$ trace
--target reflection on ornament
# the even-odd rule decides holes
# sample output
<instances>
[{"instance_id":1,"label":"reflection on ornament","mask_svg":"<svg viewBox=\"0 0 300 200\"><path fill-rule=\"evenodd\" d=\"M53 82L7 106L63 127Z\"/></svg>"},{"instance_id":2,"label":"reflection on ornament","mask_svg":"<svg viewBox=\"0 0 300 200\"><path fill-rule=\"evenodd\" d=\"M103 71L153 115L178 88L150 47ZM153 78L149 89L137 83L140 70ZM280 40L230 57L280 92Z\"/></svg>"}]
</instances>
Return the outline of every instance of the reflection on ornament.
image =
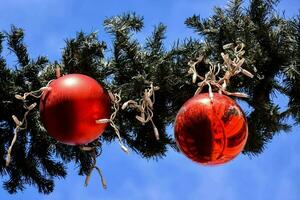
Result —
<instances>
[{"instance_id":1,"label":"reflection on ornament","mask_svg":"<svg viewBox=\"0 0 300 200\"><path fill-rule=\"evenodd\" d=\"M241 109L235 101L224 95L217 93L213 93L213 99L210 99L208 93L202 93L191 98L182 106L177 115L174 128L175 128L175 136L177 144L180 149L187 157L196 162L205 165L216 165L225 163L236 157L244 148L248 135L248 130L246 118Z\"/></svg>"}]
</instances>

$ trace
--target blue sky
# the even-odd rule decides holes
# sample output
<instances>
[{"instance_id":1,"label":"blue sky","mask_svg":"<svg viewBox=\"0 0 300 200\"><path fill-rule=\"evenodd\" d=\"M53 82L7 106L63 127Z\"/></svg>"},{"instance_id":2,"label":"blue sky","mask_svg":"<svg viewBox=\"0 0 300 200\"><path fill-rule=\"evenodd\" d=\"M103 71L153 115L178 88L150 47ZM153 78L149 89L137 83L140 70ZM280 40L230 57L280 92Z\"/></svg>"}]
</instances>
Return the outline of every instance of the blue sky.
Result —
<instances>
[{"instance_id":1,"label":"blue sky","mask_svg":"<svg viewBox=\"0 0 300 200\"><path fill-rule=\"evenodd\" d=\"M166 158L156 161L147 161L132 152L128 156L122 152L117 144L105 145L102 156L97 161L103 171L108 183L108 189L103 191L97 173L93 174L89 187L83 187L84 177L77 176L75 166L71 164L68 169L69 174L66 179L56 180L56 187L54 192L47 196L39 194L35 188L29 187L24 191L12 196L0 188L0 199L11 200L37 199L42 200L80 200L84 199L89 200L103 199L108 200L175 200L179 199L196 200L200 199L225 200L245 199L300 200L300 176L299 172L300 166L300 144L300 127L295 127L291 133L277 135L260 156L252 158L242 155L233 161L223 166L215 167L203 167L192 162L182 155L170 150ZM225 6L227 1L215 0L210 1L190 0L166 0L162 1L156 0L113 0L107 1L97 0L14 0L6 1L2 0L0 4L0 30L9 30L11 24L24 28L26 32L26 41L32 57L40 55L46 55L52 60L60 58L65 39L75 36L76 32L82 30L86 32L98 30L101 39L108 41L109 37L104 31L102 25L103 20L107 17L129 11L134 11L145 17L145 29L136 36L141 41L152 32L153 26L161 22L168 25L166 47L170 47L175 39L191 36L197 37L192 31L186 28L183 22L188 17L195 13L205 17L211 14L213 6ZM299 0L283 0L279 6L279 10L286 10L286 15L291 16L297 13L300 6ZM15 58L6 52L3 56L8 57L10 61L14 62Z\"/></svg>"}]
</instances>

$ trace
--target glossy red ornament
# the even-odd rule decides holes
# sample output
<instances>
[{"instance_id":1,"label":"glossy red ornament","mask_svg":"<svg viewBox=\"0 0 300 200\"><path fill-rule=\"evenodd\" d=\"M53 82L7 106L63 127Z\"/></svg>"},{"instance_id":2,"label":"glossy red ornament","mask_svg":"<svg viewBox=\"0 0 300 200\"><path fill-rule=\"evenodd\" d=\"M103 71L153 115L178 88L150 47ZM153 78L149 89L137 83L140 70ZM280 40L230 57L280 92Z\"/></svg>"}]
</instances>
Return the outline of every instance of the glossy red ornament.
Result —
<instances>
[{"instance_id":1,"label":"glossy red ornament","mask_svg":"<svg viewBox=\"0 0 300 200\"><path fill-rule=\"evenodd\" d=\"M85 75L79 74L71 74L60 77L49 84L50 89L44 92L40 102L40 109L41 119L49 135L53 136L57 140L63 143L71 145L79 145L88 143L99 137L105 129L108 123L102 124L97 124L95 120L102 119L108 119L110 116L110 102L108 94L102 86L95 80Z\"/></svg>"},{"instance_id":2,"label":"glossy red ornament","mask_svg":"<svg viewBox=\"0 0 300 200\"><path fill-rule=\"evenodd\" d=\"M243 149L248 136L248 128L246 118L243 112L237 103L227 96L217 93L213 93L213 97L212 102L207 93L202 93L191 98L182 106L177 115L175 123L175 137L177 144L180 149L187 157L196 162L205 165L216 165L225 163L236 157Z\"/></svg>"}]
</instances>

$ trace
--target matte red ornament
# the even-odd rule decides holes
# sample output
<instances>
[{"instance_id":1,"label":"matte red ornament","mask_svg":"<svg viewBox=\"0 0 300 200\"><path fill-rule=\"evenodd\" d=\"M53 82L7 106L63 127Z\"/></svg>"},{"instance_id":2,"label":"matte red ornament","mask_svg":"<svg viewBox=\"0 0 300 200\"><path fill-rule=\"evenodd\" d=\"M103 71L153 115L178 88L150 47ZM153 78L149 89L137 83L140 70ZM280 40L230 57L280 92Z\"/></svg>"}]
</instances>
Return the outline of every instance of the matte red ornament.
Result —
<instances>
[{"instance_id":1,"label":"matte red ornament","mask_svg":"<svg viewBox=\"0 0 300 200\"><path fill-rule=\"evenodd\" d=\"M40 109L41 119L49 135L53 136L57 140L63 143L71 145L79 145L88 143L99 137L105 129L108 123L97 124L95 120L102 119L110 119L110 102L108 94L102 86L95 80L85 75L79 74L70 74L61 77L53 81L49 85L50 89L44 92L40 102Z\"/></svg>"},{"instance_id":2,"label":"matte red ornament","mask_svg":"<svg viewBox=\"0 0 300 200\"><path fill-rule=\"evenodd\" d=\"M177 144L180 149L187 157L196 162L205 165L216 165L225 163L236 157L244 148L248 135L248 128L246 118L243 112L237 103L227 96L217 93L213 93L213 100L210 99L208 93L202 93L191 98L182 106L177 115L175 123L175 137Z\"/></svg>"}]
</instances>

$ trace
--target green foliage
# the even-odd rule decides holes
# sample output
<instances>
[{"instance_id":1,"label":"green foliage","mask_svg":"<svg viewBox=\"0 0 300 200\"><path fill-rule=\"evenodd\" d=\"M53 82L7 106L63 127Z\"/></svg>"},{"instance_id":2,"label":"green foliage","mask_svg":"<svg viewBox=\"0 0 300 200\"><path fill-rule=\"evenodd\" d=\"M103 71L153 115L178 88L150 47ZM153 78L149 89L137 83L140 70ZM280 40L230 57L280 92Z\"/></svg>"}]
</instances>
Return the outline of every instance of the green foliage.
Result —
<instances>
[{"instance_id":1,"label":"green foliage","mask_svg":"<svg viewBox=\"0 0 300 200\"><path fill-rule=\"evenodd\" d=\"M9 179L4 182L4 187L8 192L13 193L24 189L26 184L35 185L39 191L46 194L54 190L54 178L64 178L66 174L65 165L70 162L76 163L79 175L87 175L92 167L93 153L82 151L80 147L60 144L48 135L40 120L39 113L37 109L29 114L27 130L20 132L12 152L12 162L7 168L5 164L5 156L9 145L12 139L15 124L10 116L15 115L20 118L24 115L23 103L13 97L14 95L38 89L46 85L48 81L55 79L54 69L60 65L63 74L80 73L88 75L96 79L108 89L115 92L121 91L122 103L130 99L138 101L143 91L152 83L161 89L155 92L154 116L153 120L160 133L160 141L155 140L151 123L143 125L134 118L138 114L136 110L130 109L119 112L116 117L116 123L125 142L131 149L146 159L164 157L169 146L176 148L173 137L166 132L166 127L172 124L179 109L186 100L193 96L197 86L191 83L191 78L188 74L188 62L195 59L201 54L214 63L222 62L221 53L225 44L243 42L246 46L245 63L244 68L256 74L255 78L236 77L231 82L229 91L246 92L251 98L241 100L248 104L250 109L247 115L249 126L249 138L244 153L251 155L256 155L262 152L267 144L276 133L289 130L291 126L286 119L290 117L300 124L300 15L289 20L275 12L275 7L278 1L264 0L252 0L249 6L245 8L242 0L231 0L226 9L214 8L214 14L209 18L203 19L195 15L186 20L186 25L194 30L200 37L185 39L183 43L178 42L170 49L165 49L164 44L166 26L160 24L155 27L152 34L147 38L144 45L134 38L134 34L142 30L143 26L143 18L133 13L126 14L106 19L104 25L112 40L112 52L108 56L105 52L106 44L98 38L96 33L86 34L80 31L75 38L66 40L66 45L63 51L61 61L50 62L46 57L39 57L35 59L30 59L26 46L23 42L24 34L22 29L14 27L7 33L0 33L0 152L2 156L0 160L0 174ZM89 145L96 146L96 153L101 154L101 144L112 141L117 138L113 130L110 126L101 137ZM19 63L13 71L1 55L2 48L5 41L8 47L16 56ZM278 93L286 96L289 100L286 109L280 108L275 101L275 97ZM196 67L199 73L203 75L209 69L205 62L201 62ZM35 99L29 99L30 103L39 102Z\"/></svg>"}]
</instances>

